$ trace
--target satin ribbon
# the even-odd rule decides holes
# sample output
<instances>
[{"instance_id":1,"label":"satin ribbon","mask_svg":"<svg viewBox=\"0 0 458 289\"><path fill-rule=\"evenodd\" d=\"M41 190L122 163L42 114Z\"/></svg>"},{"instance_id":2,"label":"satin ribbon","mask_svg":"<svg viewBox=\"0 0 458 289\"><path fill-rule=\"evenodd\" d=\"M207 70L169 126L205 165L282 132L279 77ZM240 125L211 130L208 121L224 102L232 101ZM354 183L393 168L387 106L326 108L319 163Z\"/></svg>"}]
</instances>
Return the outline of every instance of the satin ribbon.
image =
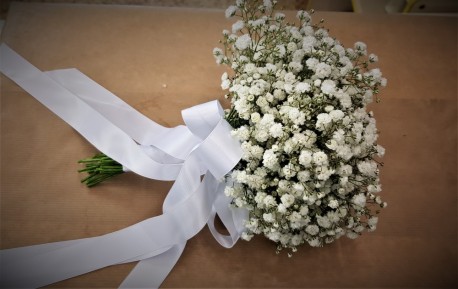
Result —
<instances>
[{"instance_id":1,"label":"satin ribbon","mask_svg":"<svg viewBox=\"0 0 458 289\"><path fill-rule=\"evenodd\" d=\"M223 119L223 110L218 102L214 101L195 106L181 112L186 125L169 128L164 127L145 117L126 103L76 69L70 69L42 72L4 44L0 44L0 71L74 128L99 150L123 165L126 169L148 178L159 180L176 180L163 203L163 214L146 220L119 231L96 237L37 245L0 251L0 284L6 288L36 288L112 265L136 261L140 261L119 288L157 288L171 271L185 247L187 241L195 235L207 224L214 237L223 247L230 248L235 244L243 231L243 222L247 217L247 211L229 207L231 199L224 195L225 182L224 177L239 162L241 155L240 144L230 136L231 126ZM214 219L218 214L230 235L222 235L215 230Z\"/></svg>"}]
</instances>

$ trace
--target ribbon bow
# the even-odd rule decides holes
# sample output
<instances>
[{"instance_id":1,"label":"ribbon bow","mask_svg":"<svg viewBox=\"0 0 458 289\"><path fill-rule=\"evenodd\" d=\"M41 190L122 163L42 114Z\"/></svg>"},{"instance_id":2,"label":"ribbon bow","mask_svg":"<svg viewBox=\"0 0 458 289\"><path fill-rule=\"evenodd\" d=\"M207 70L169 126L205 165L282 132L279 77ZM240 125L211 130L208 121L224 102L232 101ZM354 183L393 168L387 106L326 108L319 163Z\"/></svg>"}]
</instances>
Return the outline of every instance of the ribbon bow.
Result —
<instances>
[{"instance_id":1,"label":"ribbon bow","mask_svg":"<svg viewBox=\"0 0 458 289\"><path fill-rule=\"evenodd\" d=\"M243 231L243 222L247 217L247 211L228 207L232 200L224 195L225 182L224 177L239 162L241 155L240 144L230 136L231 127L223 118L223 109L216 100L183 110L182 115L186 126L166 128L149 119L76 69L70 69L42 72L4 44L0 44L0 70L20 86L70 125L99 150L123 165L125 169L151 179L175 181L163 204L163 214L146 220L116 232L96 237L10 249L0 251L1 266L0 274L2 286L18 288L36 288L112 265L136 261L140 261L119 288L157 288L171 271L185 247L186 241L194 236L207 224L216 240L223 246L229 248L235 244ZM214 220L217 213L231 235L222 235L215 230Z\"/></svg>"}]
</instances>

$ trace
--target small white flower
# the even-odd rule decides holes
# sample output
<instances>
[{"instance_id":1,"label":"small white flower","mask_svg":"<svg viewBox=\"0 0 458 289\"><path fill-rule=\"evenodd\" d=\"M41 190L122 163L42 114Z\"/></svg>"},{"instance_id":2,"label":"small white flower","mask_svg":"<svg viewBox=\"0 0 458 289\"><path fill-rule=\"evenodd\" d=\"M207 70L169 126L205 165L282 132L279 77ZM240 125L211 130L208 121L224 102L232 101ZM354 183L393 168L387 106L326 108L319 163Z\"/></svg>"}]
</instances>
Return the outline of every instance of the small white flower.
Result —
<instances>
[{"instance_id":1,"label":"small white flower","mask_svg":"<svg viewBox=\"0 0 458 289\"><path fill-rule=\"evenodd\" d=\"M294 196L293 196L289 194L286 194L282 195L280 199L281 199L282 204L287 208L291 206L294 202L295 199Z\"/></svg>"},{"instance_id":2,"label":"small white flower","mask_svg":"<svg viewBox=\"0 0 458 289\"><path fill-rule=\"evenodd\" d=\"M369 226L376 226L378 222L378 217L374 216L370 218L369 218L367 222Z\"/></svg>"},{"instance_id":3,"label":"small white flower","mask_svg":"<svg viewBox=\"0 0 458 289\"><path fill-rule=\"evenodd\" d=\"M277 203L273 197L269 195L268 195L264 198L263 202L266 207L269 208L273 207L277 205Z\"/></svg>"},{"instance_id":4,"label":"small white flower","mask_svg":"<svg viewBox=\"0 0 458 289\"><path fill-rule=\"evenodd\" d=\"M283 128L282 124L279 123L275 123L270 127L269 132L270 135L275 138L279 138L279 137L283 136Z\"/></svg>"},{"instance_id":5,"label":"small white flower","mask_svg":"<svg viewBox=\"0 0 458 289\"><path fill-rule=\"evenodd\" d=\"M352 198L352 202L356 205L360 207L364 207L366 204L366 196L363 194L361 193L356 195Z\"/></svg>"},{"instance_id":6,"label":"small white flower","mask_svg":"<svg viewBox=\"0 0 458 289\"><path fill-rule=\"evenodd\" d=\"M250 118L253 123L257 123L259 122L261 118L259 113L257 112L253 112L255 113L252 113Z\"/></svg>"},{"instance_id":7,"label":"small white flower","mask_svg":"<svg viewBox=\"0 0 458 289\"><path fill-rule=\"evenodd\" d=\"M309 69L314 70L315 70L316 67L319 62L319 60L315 58L311 57L313 58L309 58L306 60L306 64Z\"/></svg>"},{"instance_id":8,"label":"small white flower","mask_svg":"<svg viewBox=\"0 0 458 289\"><path fill-rule=\"evenodd\" d=\"M314 238L309 240L308 241L309 245L312 247L320 247L321 245L321 240L320 242L319 238Z\"/></svg>"},{"instance_id":9,"label":"small white flower","mask_svg":"<svg viewBox=\"0 0 458 289\"><path fill-rule=\"evenodd\" d=\"M296 78L295 74L291 72L289 72L285 74L284 79L285 83L290 83L290 84L294 82Z\"/></svg>"},{"instance_id":10,"label":"small white flower","mask_svg":"<svg viewBox=\"0 0 458 289\"><path fill-rule=\"evenodd\" d=\"M329 114L333 121L337 121L342 119L345 115L341 110L332 110Z\"/></svg>"},{"instance_id":11,"label":"small white flower","mask_svg":"<svg viewBox=\"0 0 458 289\"><path fill-rule=\"evenodd\" d=\"M367 52L367 45L365 43L361 42L356 42L354 45L355 50L361 52L364 56Z\"/></svg>"},{"instance_id":12,"label":"small white flower","mask_svg":"<svg viewBox=\"0 0 458 289\"><path fill-rule=\"evenodd\" d=\"M316 225L309 225L307 226L305 231L309 234L313 236L318 234L319 230L319 227Z\"/></svg>"},{"instance_id":13,"label":"small white flower","mask_svg":"<svg viewBox=\"0 0 458 289\"><path fill-rule=\"evenodd\" d=\"M369 193L379 193L381 190L381 186L380 184L374 185L375 184L371 184L367 186L367 189Z\"/></svg>"},{"instance_id":14,"label":"small white flower","mask_svg":"<svg viewBox=\"0 0 458 289\"><path fill-rule=\"evenodd\" d=\"M312 156L312 152L308 150L302 150L299 157L299 163L305 167L305 168L310 167L313 158Z\"/></svg>"},{"instance_id":15,"label":"small white flower","mask_svg":"<svg viewBox=\"0 0 458 289\"><path fill-rule=\"evenodd\" d=\"M226 9L225 13L225 17L227 18L231 18L230 17L234 16L237 11L238 8L235 6L230 6Z\"/></svg>"},{"instance_id":16,"label":"small white flower","mask_svg":"<svg viewBox=\"0 0 458 289\"><path fill-rule=\"evenodd\" d=\"M235 33L239 31L244 28L244 22L243 20L239 20L233 24L232 27L232 33Z\"/></svg>"},{"instance_id":17,"label":"small white flower","mask_svg":"<svg viewBox=\"0 0 458 289\"><path fill-rule=\"evenodd\" d=\"M333 199L329 201L328 206L334 209L338 208L339 204L339 202L337 200Z\"/></svg>"},{"instance_id":18,"label":"small white flower","mask_svg":"<svg viewBox=\"0 0 458 289\"><path fill-rule=\"evenodd\" d=\"M374 54L370 54L368 58L369 58L369 61L373 63L378 62L378 56Z\"/></svg>"},{"instance_id":19,"label":"small white flower","mask_svg":"<svg viewBox=\"0 0 458 289\"><path fill-rule=\"evenodd\" d=\"M241 141L246 141L250 137L250 133L249 129L245 126L241 126L241 127L237 129L232 131L231 134L235 137Z\"/></svg>"},{"instance_id":20,"label":"small white flower","mask_svg":"<svg viewBox=\"0 0 458 289\"><path fill-rule=\"evenodd\" d=\"M255 135L254 136L257 141L261 142L265 142L269 138L269 134L268 134L267 130L263 129L259 129L255 131Z\"/></svg>"},{"instance_id":21,"label":"small white flower","mask_svg":"<svg viewBox=\"0 0 458 289\"><path fill-rule=\"evenodd\" d=\"M250 241L254 235L252 234L246 233L248 232L243 232L241 236L242 239L246 241Z\"/></svg>"},{"instance_id":22,"label":"small white flower","mask_svg":"<svg viewBox=\"0 0 458 289\"><path fill-rule=\"evenodd\" d=\"M331 66L325 63L321 62L315 66L315 73L317 77L322 78L328 77L331 73Z\"/></svg>"},{"instance_id":23,"label":"small white flower","mask_svg":"<svg viewBox=\"0 0 458 289\"><path fill-rule=\"evenodd\" d=\"M265 8L269 10L272 9L272 1L270 0L263 0L263 4Z\"/></svg>"},{"instance_id":24,"label":"small white flower","mask_svg":"<svg viewBox=\"0 0 458 289\"><path fill-rule=\"evenodd\" d=\"M321 84L321 88L322 92L329 95L333 95L336 91L336 85L334 81L333 80L325 79Z\"/></svg>"},{"instance_id":25,"label":"small white flower","mask_svg":"<svg viewBox=\"0 0 458 289\"><path fill-rule=\"evenodd\" d=\"M287 209L285 205L282 203L278 205L277 210L278 212L283 214L286 213Z\"/></svg>"},{"instance_id":26,"label":"small white flower","mask_svg":"<svg viewBox=\"0 0 458 289\"><path fill-rule=\"evenodd\" d=\"M302 82L300 82L296 84L295 91L300 93L304 93L310 91L311 86L310 85L310 84Z\"/></svg>"},{"instance_id":27,"label":"small white flower","mask_svg":"<svg viewBox=\"0 0 458 289\"><path fill-rule=\"evenodd\" d=\"M255 72L256 70L256 66L255 64L250 62L250 63L245 64L244 69L243 71L247 73L247 74L251 74Z\"/></svg>"},{"instance_id":28,"label":"small white flower","mask_svg":"<svg viewBox=\"0 0 458 289\"><path fill-rule=\"evenodd\" d=\"M302 236L300 235L295 235L291 238L291 242L293 246L297 246L301 244L302 244L303 240Z\"/></svg>"},{"instance_id":29,"label":"small white flower","mask_svg":"<svg viewBox=\"0 0 458 289\"><path fill-rule=\"evenodd\" d=\"M244 50L248 48L249 47L251 43L251 39L249 35L247 34L243 34L243 35L238 37L235 43L236 48L240 50Z\"/></svg>"},{"instance_id":30,"label":"small white flower","mask_svg":"<svg viewBox=\"0 0 458 289\"><path fill-rule=\"evenodd\" d=\"M235 189L233 187L227 186L226 185L224 192L227 197L234 197L235 193Z\"/></svg>"},{"instance_id":31,"label":"small white flower","mask_svg":"<svg viewBox=\"0 0 458 289\"><path fill-rule=\"evenodd\" d=\"M274 152L270 149L264 152L263 159L263 165L268 168L270 169L274 169L277 164L278 166L278 159Z\"/></svg>"},{"instance_id":32,"label":"small white flower","mask_svg":"<svg viewBox=\"0 0 458 289\"><path fill-rule=\"evenodd\" d=\"M275 12L274 18L277 20L282 20L286 17L284 13L278 12L276 14Z\"/></svg>"},{"instance_id":33,"label":"small white flower","mask_svg":"<svg viewBox=\"0 0 458 289\"><path fill-rule=\"evenodd\" d=\"M286 51L286 49L284 45L277 45L276 47L279 57L281 58L285 55Z\"/></svg>"},{"instance_id":34,"label":"small white flower","mask_svg":"<svg viewBox=\"0 0 458 289\"><path fill-rule=\"evenodd\" d=\"M309 212L309 210L308 206L304 205L303 204L300 208L300 211L299 211L302 216L307 216Z\"/></svg>"},{"instance_id":35,"label":"small white flower","mask_svg":"<svg viewBox=\"0 0 458 289\"><path fill-rule=\"evenodd\" d=\"M302 47L305 51L309 51L313 49L315 44L317 41L315 37L313 36L306 36L303 38Z\"/></svg>"},{"instance_id":36,"label":"small white flower","mask_svg":"<svg viewBox=\"0 0 458 289\"><path fill-rule=\"evenodd\" d=\"M313 162L318 166L327 165L328 163L328 157L325 153L321 151L316 151L318 152L313 153Z\"/></svg>"},{"instance_id":37,"label":"small white flower","mask_svg":"<svg viewBox=\"0 0 458 289\"><path fill-rule=\"evenodd\" d=\"M297 44L294 42L290 42L286 45L288 46L286 47L289 52L293 52L297 50Z\"/></svg>"},{"instance_id":38,"label":"small white flower","mask_svg":"<svg viewBox=\"0 0 458 289\"><path fill-rule=\"evenodd\" d=\"M329 114L325 113L320 113L317 117L316 128L321 131L326 129L330 124L332 122L332 118Z\"/></svg>"},{"instance_id":39,"label":"small white flower","mask_svg":"<svg viewBox=\"0 0 458 289\"><path fill-rule=\"evenodd\" d=\"M289 70L293 72L294 73L298 73L303 70L303 65L301 63L297 62L293 62L295 61L291 62L290 62L288 66Z\"/></svg>"},{"instance_id":40,"label":"small white flower","mask_svg":"<svg viewBox=\"0 0 458 289\"><path fill-rule=\"evenodd\" d=\"M229 79L226 79L222 81L221 86L222 89L225 90L229 89L231 82Z\"/></svg>"},{"instance_id":41,"label":"small white flower","mask_svg":"<svg viewBox=\"0 0 458 289\"><path fill-rule=\"evenodd\" d=\"M369 160L367 161L362 161L357 164L358 170L363 174L369 176L375 176L377 172L378 168L377 169L377 164L375 161Z\"/></svg>"},{"instance_id":42,"label":"small white flower","mask_svg":"<svg viewBox=\"0 0 458 289\"><path fill-rule=\"evenodd\" d=\"M320 227L327 228L328 228L332 225L331 224L327 216L319 216L318 214L317 219L317 223L318 223Z\"/></svg>"},{"instance_id":43,"label":"small white flower","mask_svg":"<svg viewBox=\"0 0 458 289\"><path fill-rule=\"evenodd\" d=\"M297 173L298 180L302 182L306 182L310 180L310 172L305 170L303 171L301 171ZM309 163L310 165L310 162Z\"/></svg>"},{"instance_id":44,"label":"small white flower","mask_svg":"<svg viewBox=\"0 0 458 289\"><path fill-rule=\"evenodd\" d=\"M272 213L264 213L263 216L264 221L271 223L272 223L276 220L275 219Z\"/></svg>"}]
</instances>

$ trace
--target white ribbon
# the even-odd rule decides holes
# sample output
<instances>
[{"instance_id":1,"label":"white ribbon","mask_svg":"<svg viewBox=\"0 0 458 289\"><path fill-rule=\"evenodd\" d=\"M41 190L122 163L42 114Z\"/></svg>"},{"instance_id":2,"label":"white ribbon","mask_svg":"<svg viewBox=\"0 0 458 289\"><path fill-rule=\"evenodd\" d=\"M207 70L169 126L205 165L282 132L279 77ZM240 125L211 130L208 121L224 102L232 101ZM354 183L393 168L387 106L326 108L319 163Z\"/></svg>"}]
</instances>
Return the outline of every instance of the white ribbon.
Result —
<instances>
[{"instance_id":1,"label":"white ribbon","mask_svg":"<svg viewBox=\"0 0 458 289\"><path fill-rule=\"evenodd\" d=\"M74 128L99 150L120 163L127 169L145 177L160 180L176 180L163 203L163 214L146 220L122 230L96 237L10 249L0 251L0 285L7 288L36 288L108 266L127 262L140 261L122 284L120 288L157 288L170 272L184 249L187 241L200 231L207 223L216 240L225 247L230 248L236 243L243 230L243 221L248 216L246 211L228 207L232 199L225 196L223 191L226 184L222 179L239 162L241 155L240 144L230 136L231 127L223 118L223 110L217 101L208 102L182 111L186 126L166 128L148 119L111 93L77 70L71 69L42 72L4 44L0 44L0 70L34 97ZM229 236L218 233L213 225L217 213L229 232ZM201 182L201 174L206 174Z\"/></svg>"}]
</instances>

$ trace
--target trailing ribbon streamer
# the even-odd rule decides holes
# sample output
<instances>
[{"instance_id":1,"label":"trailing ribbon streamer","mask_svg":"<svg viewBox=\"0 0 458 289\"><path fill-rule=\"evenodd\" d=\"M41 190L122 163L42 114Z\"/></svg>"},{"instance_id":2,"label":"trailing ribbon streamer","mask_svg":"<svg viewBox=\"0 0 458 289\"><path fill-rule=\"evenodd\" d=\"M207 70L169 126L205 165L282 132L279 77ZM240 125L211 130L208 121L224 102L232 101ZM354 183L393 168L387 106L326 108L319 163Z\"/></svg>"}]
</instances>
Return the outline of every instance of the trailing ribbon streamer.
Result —
<instances>
[{"instance_id":1,"label":"trailing ribbon streamer","mask_svg":"<svg viewBox=\"0 0 458 289\"><path fill-rule=\"evenodd\" d=\"M216 240L225 247L229 248L233 246L243 231L243 221L247 216L247 211L228 207L232 200L224 195L224 177L239 162L241 155L240 144L230 136L231 126L223 119L223 111L217 100L186 109L182 113L186 126L166 128L150 120L76 69L42 72L29 63L6 45L0 44L0 70L43 104L74 128L99 150L123 165L127 169L145 177L160 180L176 180L163 203L163 214L146 220L119 231L96 237L10 249L0 251L0 285L7 288L35 288L116 264L140 261L122 284L120 288L157 288L167 276L180 256L188 240L200 231L207 223ZM222 235L214 229L214 220L217 213L231 235ZM201 174L205 175L201 182Z\"/></svg>"}]
</instances>

